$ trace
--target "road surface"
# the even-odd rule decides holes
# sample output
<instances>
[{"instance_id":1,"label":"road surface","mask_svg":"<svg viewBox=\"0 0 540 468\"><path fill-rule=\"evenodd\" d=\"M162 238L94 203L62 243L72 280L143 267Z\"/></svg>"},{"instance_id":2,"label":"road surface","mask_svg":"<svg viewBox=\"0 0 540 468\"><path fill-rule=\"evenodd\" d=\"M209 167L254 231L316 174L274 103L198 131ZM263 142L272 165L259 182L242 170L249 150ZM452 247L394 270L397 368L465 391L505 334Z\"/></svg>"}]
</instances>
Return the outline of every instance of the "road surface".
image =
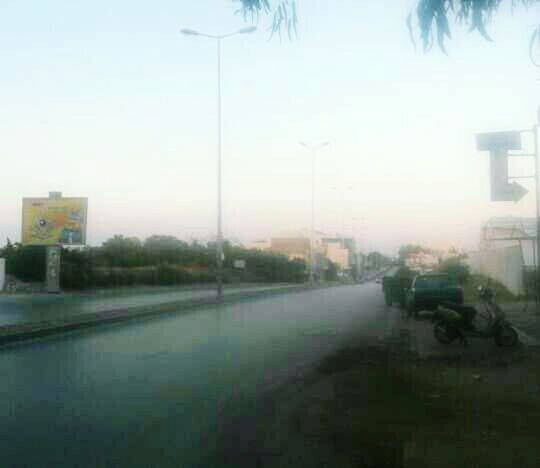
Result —
<instances>
[{"instance_id":1,"label":"road surface","mask_svg":"<svg viewBox=\"0 0 540 468\"><path fill-rule=\"evenodd\" d=\"M225 430L224 421L236 412L255 411L261 395L334 350L358 331L377 334L387 325L388 317L397 312L384 306L379 284L370 283L279 296L196 310L192 313L120 324L0 349L0 374L2 378L0 405L0 443L2 466L76 467L105 466L165 467L228 466L216 447ZM238 440L238 447L245 445L246 440Z\"/></svg>"}]
</instances>

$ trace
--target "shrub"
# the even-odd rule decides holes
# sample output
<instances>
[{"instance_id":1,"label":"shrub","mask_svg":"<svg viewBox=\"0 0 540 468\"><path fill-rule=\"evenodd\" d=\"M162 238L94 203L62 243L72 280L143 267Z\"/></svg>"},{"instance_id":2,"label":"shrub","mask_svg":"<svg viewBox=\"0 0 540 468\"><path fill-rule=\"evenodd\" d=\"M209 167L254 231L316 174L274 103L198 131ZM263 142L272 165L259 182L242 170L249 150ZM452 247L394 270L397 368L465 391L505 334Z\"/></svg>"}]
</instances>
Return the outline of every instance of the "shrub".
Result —
<instances>
[{"instance_id":1,"label":"shrub","mask_svg":"<svg viewBox=\"0 0 540 468\"><path fill-rule=\"evenodd\" d=\"M454 258L450 258L442 262L439 267L439 271L450 275L454 275L459 284L464 285L468 280L470 276L470 269L468 265L464 264L460 258L456 257Z\"/></svg>"}]
</instances>

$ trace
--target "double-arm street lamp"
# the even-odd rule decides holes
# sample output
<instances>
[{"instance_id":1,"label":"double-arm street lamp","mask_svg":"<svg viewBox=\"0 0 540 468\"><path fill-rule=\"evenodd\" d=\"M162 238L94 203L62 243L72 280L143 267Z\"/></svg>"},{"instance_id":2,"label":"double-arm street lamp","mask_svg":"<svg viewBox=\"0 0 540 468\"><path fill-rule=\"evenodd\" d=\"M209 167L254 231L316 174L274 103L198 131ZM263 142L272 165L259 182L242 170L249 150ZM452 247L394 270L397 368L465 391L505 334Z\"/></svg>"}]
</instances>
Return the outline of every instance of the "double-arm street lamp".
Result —
<instances>
[{"instance_id":1,"label":"double-arm street lamp","mask_svg":"<svg viewBox=\"0 0 540 468\"><path fill-rule=\"evenodd\" d=\"M310 250L310 266L309 281L312 286L314 283L314 195L315 173L315 159L317 151L322 149L330 145L330 142L326 141L316 145L309 144L304 142L299 142L300 145L304 147L311 152L312 157L311 190L311 227Z\"/></svg>"},{"instance_id":2,"label":"double-arm street lamp","mask_svg":"<svg viewBox=\"0 0 540 468\"><path fill-rule=\"evenodd\" d=\"M216 276L217 284L217 294L218 300L223 300L223 262L224 258L223 253L222 213L222 115L221 92L221 43L223 39L237 35L244 34L249 34L256 31L257 27L246 27L235 32L222 35L214 35L206 34L190 29L182 29L181 33L188 36L199 36L215 40L217 44L217 103L218 125L218 143L217 152L218 160L217 175L218 193L217 198L218 209L217 232L217 250L216 254L217 266L217 272Z\"/></svg>"}]
</instances>

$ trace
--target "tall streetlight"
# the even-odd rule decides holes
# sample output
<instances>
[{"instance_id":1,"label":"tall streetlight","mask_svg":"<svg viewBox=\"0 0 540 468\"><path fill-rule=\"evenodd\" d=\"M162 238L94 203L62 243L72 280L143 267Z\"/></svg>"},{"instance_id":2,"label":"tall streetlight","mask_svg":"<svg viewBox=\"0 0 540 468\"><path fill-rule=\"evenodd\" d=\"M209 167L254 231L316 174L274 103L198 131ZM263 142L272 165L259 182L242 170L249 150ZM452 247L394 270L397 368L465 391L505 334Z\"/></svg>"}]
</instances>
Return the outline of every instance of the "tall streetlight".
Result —
<instances>
[{"instance_id":1,"label":"tall streetlight","mask_svg":"<svg viewBox=\"0 0 540 468\"><path fill-rule=\"evenodd\" d=\"M249 34L256 31L257 27L246 27L235 32L223 35L213 35L201 33L197 31L189 29L182 29L181 33L188 36L199 36L209 38L216 40L217 46L217 102L218 124L218 146L217 151L218 161L217 174L218 192L217 199L218 209L217 232L217 249L216 253L217 265L217 296L220 301L223 299L223 244L222 221L222 114L221 91L221 43L223 39L241 34Z\"/></svg>"},{"instance_id":2,"label":"tall streetlight","mask_svg":"<svg viewBox=\"0 0 540 468\"><path fill-rule=\"evenodd\" d=\"M310 250L310 270L309 281L312 286L314 283L314 195L315 173L315 162L316 152L330 145L330 141L326 141L316 145L309 144L304 142L299 142L300 145L304 147L311 152L312 158L312 164L311 203L311 227Z\"/></svg>"}]
</instances>

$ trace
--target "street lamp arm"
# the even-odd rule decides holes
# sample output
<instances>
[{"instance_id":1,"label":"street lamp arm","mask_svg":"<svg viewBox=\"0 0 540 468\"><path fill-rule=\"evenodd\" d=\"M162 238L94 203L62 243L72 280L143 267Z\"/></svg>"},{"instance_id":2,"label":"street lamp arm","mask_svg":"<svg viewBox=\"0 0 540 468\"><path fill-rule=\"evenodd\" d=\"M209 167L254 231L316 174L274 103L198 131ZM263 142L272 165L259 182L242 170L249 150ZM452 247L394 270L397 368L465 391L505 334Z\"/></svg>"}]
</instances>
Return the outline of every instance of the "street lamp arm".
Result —
<instances>
[{"instance_id":1,"label":"street lamp arm","mask_svg":"<svg viewBox=\"0 0 540 468\"><path fill-rule=\"evenodd\" d=\"M195 30L185 28L180 31L183 35L198 36L210 38L216 40L221 40L233 36L241 34L250 34L258 30L256 27L247 27L234 32L222 35L213 35L199 32Z\"/></svg>"},{"instance_id":2,"label":"street lamp arm","mask_svg":"<svg viewBox=\"0 0 540 468\"><path fill-rule=\"evenodd\" d=\"M305 143L307 142L299 142L298 144L304 147L313 151L316 151L317 149L321 149L331 144L328 140L327 142L323 142L316 145Z\"/></svg>"}]
</instances>

